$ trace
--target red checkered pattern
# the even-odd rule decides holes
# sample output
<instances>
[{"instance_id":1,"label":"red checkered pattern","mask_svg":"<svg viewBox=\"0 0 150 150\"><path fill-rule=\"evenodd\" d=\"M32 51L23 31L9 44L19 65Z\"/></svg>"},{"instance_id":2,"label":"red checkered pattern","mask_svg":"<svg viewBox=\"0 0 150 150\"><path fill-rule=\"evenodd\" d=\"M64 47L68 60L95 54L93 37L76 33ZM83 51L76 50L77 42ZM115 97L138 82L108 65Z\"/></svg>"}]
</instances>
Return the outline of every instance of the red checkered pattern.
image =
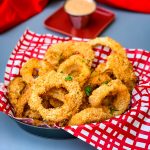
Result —
<instances>
[{"instance_id":1,"label":"red checkered pattern","mask_svg":"<svg viewBox=\"0 0 150 150\"><path fill-rule=\"evenodd\" d=\"M135 72L138 77L138 84L134 89L132 94L131 107L128 111L121 115L105 121L101 123L93 123L88 125L84 125L67 127L62 128L73 135L99 149L150 149L150 52L140 49L126 49L128 58L132 63L134 67ZM10 80L19 75L19 71L22 65L22 64L32 57L42 59L46 50L51 44L69 40L78 40L80 41L84 39L72 38L64 38L50 35L46 34L40 35L27 30L20 39L17 45L14 49L7 64L4 79L4 84L0 84L0 111L4 112L9 115L13 115L12 109L7 99L7 86ZM106 61L106 57L110 54L111 50L107 47L98 46L95 50L95 58L93 62L93 67L96 67L100 63ZM29 119L30 120L21 120L30 124L33 122Z\"/></svg>"}]
</instances>

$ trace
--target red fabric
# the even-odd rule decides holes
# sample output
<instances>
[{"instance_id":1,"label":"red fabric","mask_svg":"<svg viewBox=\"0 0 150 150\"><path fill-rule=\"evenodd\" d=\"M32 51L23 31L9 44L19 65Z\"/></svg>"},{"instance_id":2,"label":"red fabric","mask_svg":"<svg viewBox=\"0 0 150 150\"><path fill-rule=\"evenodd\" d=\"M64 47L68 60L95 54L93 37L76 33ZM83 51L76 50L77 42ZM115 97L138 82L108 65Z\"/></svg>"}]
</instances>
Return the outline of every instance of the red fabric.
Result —
<instances>
[{"instance_id":1,"label":"red fabric","mask_svg":"<svg viewBox=\"0 0 150 150\"><path fill-rule=\"evenodd\" d=\"M47 4L48 0L0 0L0 19L1 17L0 26L0 33L5 31L18 24L24 21L30 17L42 11L46 4Z\"/></svg>"},{"instance_id":2,"label":"red fabric","mask_svg":"<svg viewBox=\"0 0 150 150\"><path fill-rule=\"evenodd\" d=\"M105 4L106 4L120 8L121 8L134 11L146 13L150 13L150 1L148 0L98 0L96 1L101 2Z\"/></svg>"}]
</instances>

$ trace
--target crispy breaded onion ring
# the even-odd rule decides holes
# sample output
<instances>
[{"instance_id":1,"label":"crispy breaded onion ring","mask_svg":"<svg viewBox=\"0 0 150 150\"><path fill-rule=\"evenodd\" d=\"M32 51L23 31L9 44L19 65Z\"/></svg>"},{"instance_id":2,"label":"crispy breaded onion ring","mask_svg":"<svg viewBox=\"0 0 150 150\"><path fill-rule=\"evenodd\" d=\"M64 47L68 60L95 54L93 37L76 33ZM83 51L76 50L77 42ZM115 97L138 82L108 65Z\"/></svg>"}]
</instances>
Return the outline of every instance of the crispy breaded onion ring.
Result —
<instances>
[{"instance_id":1,"label":"crispy breaded onion ring","mask_svg":"<svg viewBox=\"0 0 150 150\"><path fill-rule=\"evenodd\" d=\"M117 42L111 38L109 37L99 37L101 38L96 38L88 41L89 44L94 47L101 45L101 46L105 46L111 48L112 51L117 53L123 56L126 56L126 53L123 47Z\"/></svg>"},{"instance_id":2,"label":"crispy breaded onion ring","mask_svg":"<svg viewBox=\"0 0 150 150\"><path fill-rule=\"evenodd\" d=\"M73 55L78 54L82 56L85 60L85 61L88 65L89 66L91 67L93 59L94 59L94 51L93 51L91 46L86 42L82 42L68 41L69 42L64 42L56 44L53 44L47 51L45 55L44 59L50 63L50 64L56 68L58 67L60 63L61 63L68 58Z\"/></svg>"},{"instance_id":3,"label":"crispy breaded onion ring","mask_svg":"<svg viewBox=\"0 0 150 150\"><path fill-rule=\"evenodd\" d=\"M94 52L91 46L86 42L74 42L74 47L73 54L78 54L82 56L85 60L85 62L90 68L92 65L92 63L94 59Z\"/></svg>"},{"instance_id":4,"label":"crispy breaded onion ring","mask_svg":"<svg viewBox=\"0 0 150 150\"><path fill-rule=\"evenodd\" d=\"M112 114L115 115L119 115L123 113L128 107L130 102L130 95L128 90L126 86L118 79L110 81L108 84L104 84L100 86L100 87L93 91L91 96L89 98L89 103L90 103L92 107L101 107L106 106L111 109L109 110L113 109L116 111Z\"/></svg>"},{"instance_id":5,"label":"crispy breaded onion ring","mask_svg":"<svg viewBox=\"0 0 150 150\"><path fill-rule=\"evenodd\" d=\"M90 107L92 108L87 108L81 111L73 116L72 117L70 120L68 125L78 125L91 123L103 121L107 119L107 115L105 112L104 113L102 108L94 108Z\"/></svg>"},{"instance_id":6,"label":"crispy breaded onion ring","mask_svg":"<svg viewBox=\"0 0 150 150\"><path fill-rule=\"evenodd\" d=\"M70 56L72 52L72 46L73 42L71 41L67 42L65 42L54 44L50 46L45 54L44 59L50 63L53 67L57 68L59 64L67 58L68 58L68 54ZM66 52L67 53L64 57L63 52Z\"/></svg>"},{"instance_id":7,"label":"crispy breaded onion ring","mask_svg":"<svg viewBox=\"0 0 150 150\"><path fill-rule=\"evenodd\" d=\"M35 111L30 110L29 107L26 111L25 108L26 104L27 106L28 99L30 95L30 90L27 86L25 82L23 81L21 77L17 77L15 78L11 81L10 82L9 86L8 87L8 95L10 102L15 110L15 116L18 117L22 118L26 117L33 118L39 119L39 116L37 112ZM23 114L24 112L24 116ZM34 116L34 118L32 117Z\"/></svg>"},{"instance_id":8,"label":"crispy breaded onion ring","mask_svg":"<svg viewBox=\"0 0 150 150\"><path fill-rule=\"evenodd\" d=\"M60 65L58 69L58 72L63 73L69 74L71 76L77 81L79 82L80 86L84 86L83 85L87 80L90 76L90 68L86 65L85 60L86 59L84 59L79 55L74 55L72 56L66 60L61 64Z\"/></svg>"},{"instance_id":9,"label":"crispy breaded onion ring","mask_svg":"<svg viewBox=\"0 0 150 150\"><path fill-rule=\"evenodd\" d=\"M41 115L35 110L33 110L29 107L28 102L29 99L31 94L31 88L28 86L26 86L24 90L24 92L20 97L18 100L17 104L16 105L16 109L15 114L16 112L16 117L22 118L20 117L27 118L38 119L42 119ZM49 108L50 104L49 104L48 100L44 99L44 101L42 101L42 103L43 107L48 108Z\"/></svg>"},{"instance_id":10,"label":"crispy breaded onion ring","mask_svg":"<svg viewBox=\"0 0 150 150\"><path fill-rule=\"evenodd\" d=\"M65 79L68 75L60 73L56 73L55 71L52 71L36 79L35 83L33 84L32 89L31 96L28 103L31 109L36 110L37 110L44 120L48 121L57 122L64 121L62 120L67 119L77 112L82 102L82 95L81 90L79 86L78 82L74 81L66 81ZM39 96L41 95L53 88L65 88L68 92L69 93L65 95L65 99L61 99L61 100L64 104L60 107L55 108L51 108L47 109L42 106L41 101L42 103L42 98Z\"/></svg>"},{"instance_id":11,"label":"crispy breaded onion ring","mask_svg":"<svg viewBox=\"0 0 150 150\"><path fill-rule=\"evenodd\" d=\"M16 106L18 102L18 100L24 91L24 90L26 86L25 82L23 81L21 77L17 77L15 78L11 81L10 82L8 86L8 97L10 101L10 102L14 108L15 110L16 108Z\"/></svg>"},{"instance_id":12,"label":"crispy breaded onion ring","mask_svg":"<svg viewBox=\"0 0 150 150\"><path fill-rule=\"evenodd\" d=\"M107 61L105 69L105 73L107 70L111 70L112 74L116 77L115 78L119 79L125 84L126 84L129 90L129 91L133 91L132 90L135 85L136 81L136 77L134 73L132 65L128 59L126 55L126 51L125 50L119 43L112 39L108 37L101 37L103 38L98 38L88 41L88 43L94 47L100 45L110 47L113 53L111 54L107 57Z\"/></svg>"},{"instance_id":13,"label":"crispy breaded onion ring","mask_svg":"<svg viewBox=\"0 0 150 150\"><path fill-rule=\"evenodd\" d=\"M107 57L106 70L111 70L113 74L115 77L115 78L119 79L128 87L129 91L132 91L133 87L134 87L137 79L133 70L132 64L130 62L127 57L123 57L117 54L118 53L114 53L112 54Z\"/></svg>"},{"instance_id":14,"label":"crispy breaded onion ring","mask_svg":"<svg viewBox=\"0 0 150 150\"><path fill-rule=\"evenodd\" d=\"M108 82L112 80L111 77L111 71L109 70L105 70L106 68L106 64L104 63L100 64L99 64L91 74L90 78L88 82L88 86L89 84L93 89L97 87L98 85L98 87L102 84L106 82Z\"/></svg>"},{"instance_id":15,"label":"crispy breaded onion ring","mask_svg":"<svg viewBox=\"0 0 150 150\"><path fill-rule=\"evenodd\" d=\"M20 71L20 75L21 74L24 81L29 84L33 82L37 77L42 75L48 72L49 70L50 72L53 68L49 63L43 60L39 60L35 58L32 58L28 60L22 67Z\"/></svg>"},{"instance_id":16,"label":"crispy breaded onion ring","mask_svg":"<svg viewBox=\"0 0 150 150\"><path fill-rule=\"evenodd\" d=\"M30 88L26 87L23 94L22 94L18 100L17 104L16 105L16 116L18 117L22 117L23 115L24 109L26 105L28 102L28 100L30 96L31 91Z\"/></svg>"}]
</instances>

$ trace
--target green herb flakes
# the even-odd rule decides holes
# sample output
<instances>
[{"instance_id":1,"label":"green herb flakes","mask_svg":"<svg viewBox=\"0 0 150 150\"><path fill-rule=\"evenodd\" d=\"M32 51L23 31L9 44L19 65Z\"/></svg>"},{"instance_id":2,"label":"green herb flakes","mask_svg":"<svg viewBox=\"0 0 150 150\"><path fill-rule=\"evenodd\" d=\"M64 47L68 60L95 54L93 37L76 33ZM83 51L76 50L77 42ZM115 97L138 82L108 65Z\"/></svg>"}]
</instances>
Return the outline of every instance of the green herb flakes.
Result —
<instances>
[{"instance_id":1,"label":"green herb flakes","mask_svg":"<svg viewBox=\"0 0 150 150\"><path fill-rule=\"evenodd\" d=\"M120 111L118 110L114 107L110 107L109 110L110 108L110 114L112 114L112 116L115 111Z\"/></svg>"},{"instance_id":2,"label":"green herb flakes","mask_svg":"<svg viewBox=\"0 0 150 150\"><path fill-rule=\"evenodd\" d=\"M74 79L69 75L64 79L67 81L72 81Z\"/></svg>"},{"instance_id":3,"label":"green herb flakes","mask_svg":"<svg viewBox=\"0 0 150 150\"><path fill-rule=\"evenodd\" d=\"M92 91L92 87L88 85L89 86L86 86L84 90L87 96L90 96Z\"/></svg>"}]
</instances>

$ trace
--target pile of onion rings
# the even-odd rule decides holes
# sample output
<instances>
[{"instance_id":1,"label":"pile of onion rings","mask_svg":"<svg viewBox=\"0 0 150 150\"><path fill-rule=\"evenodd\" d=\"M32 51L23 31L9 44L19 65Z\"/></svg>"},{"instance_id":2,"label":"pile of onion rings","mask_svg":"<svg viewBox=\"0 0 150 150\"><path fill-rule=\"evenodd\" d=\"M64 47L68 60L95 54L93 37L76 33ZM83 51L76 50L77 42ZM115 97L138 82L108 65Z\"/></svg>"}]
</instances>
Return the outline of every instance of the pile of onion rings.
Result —
<instances>
[{"instance_id":1,"label":"pile of onion rings","mask_svg":"<svg viewBox=\"0 0 150 150\"><path fill-rule=\"evenodd\" d=\"M20 118L33 118L33 125L39 126L43 124L46 124L50 126L59 125L57 126L77 125L103 121L110 118L123 113L128 109L130 103L131 93L136 83L137 78L136 77L131 64L126 55L124 48L114 40L108 37L103 37L90 40L87 42L71 41L54 44L48 48L42 61L41 59L33 58L29 59L21 68L19 77L15 77L8 85L8 97L10 102L14 109L15 117ZM100 45L110 47L112 51L108 57L106 62L100 64L95 68L91 67L95 56L93 48Z\"/></svg>"}]
</instances>

